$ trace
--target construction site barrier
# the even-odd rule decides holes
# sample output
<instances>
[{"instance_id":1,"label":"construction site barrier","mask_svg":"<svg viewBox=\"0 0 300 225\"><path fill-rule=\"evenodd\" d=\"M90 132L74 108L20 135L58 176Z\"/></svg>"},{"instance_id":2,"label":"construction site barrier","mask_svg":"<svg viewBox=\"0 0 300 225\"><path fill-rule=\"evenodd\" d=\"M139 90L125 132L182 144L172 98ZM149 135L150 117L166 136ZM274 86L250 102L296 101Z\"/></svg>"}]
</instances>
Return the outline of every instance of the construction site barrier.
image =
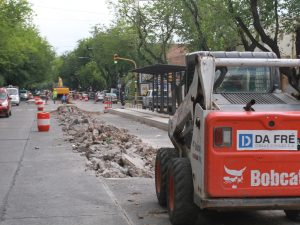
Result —
<instances>
[{"instance_id":1,"label":"construction site barrier","mask_svg":"<svg viewBox=\"0 0 300 225\"><path fill-rule=\"evenodd\" d=\"M38 112L37 115L37 121L38 131L41 132L45 132L49 131L50 127L50 113L48 112Z\"/></svg>"},{"instance_id":2,"label":"construction site barrier","mask_svg":"<svg viewBox=\"0 0 300 225\"><path fill-rule=\"evenodd\" d=\"M38 102L42 99L38 96L35 96L34 98L36 106L37 104L38 106Z\"/></svg>"},{"instance_id":3,"label":"construction site barrier","mask_svg":"<svg viewBox=\"0 0 300 225\"><path fill-rule=\"evenodd\" d=\"M109 111L107 110L112 108L112 101L104 101L104 112L108 112Z\"/></svg>"},{"instance_id":4,"label":"construction site barrier","mask_svg":"<svg viewBox=\"0 0 300 225\"><path fill-rule=\"evenodd\" d=\"M38 112L39 111L43 111L44 109L44 101L40 99L40 101L39 99L36 103Z\"/></svg>"}]
</instances>

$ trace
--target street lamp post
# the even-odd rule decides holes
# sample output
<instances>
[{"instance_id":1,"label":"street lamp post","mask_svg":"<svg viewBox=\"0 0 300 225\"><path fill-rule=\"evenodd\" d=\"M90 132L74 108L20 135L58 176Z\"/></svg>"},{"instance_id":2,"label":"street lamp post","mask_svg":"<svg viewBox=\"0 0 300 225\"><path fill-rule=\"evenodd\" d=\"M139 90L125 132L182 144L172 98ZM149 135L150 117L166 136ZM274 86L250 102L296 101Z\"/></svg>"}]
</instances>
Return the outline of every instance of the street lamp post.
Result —
<instances>
[{"instance_id":1,"label":"street lamp post","mask_svg":"<svg viewBox=\"0 0 300 225\"><path fill-rule=\"evenodd\" d=\"M131 59L120 57L116 54L114 54L113 59L114 57L114 61L116 64L118 60L128 61L129 62L133 64L135 69L137 69L137 65L135 61ZM137 102L137 81L138 83L137 78L137 74L138 73L134 72L135 80L135 105Z\"/></svg>"}]
</instances>

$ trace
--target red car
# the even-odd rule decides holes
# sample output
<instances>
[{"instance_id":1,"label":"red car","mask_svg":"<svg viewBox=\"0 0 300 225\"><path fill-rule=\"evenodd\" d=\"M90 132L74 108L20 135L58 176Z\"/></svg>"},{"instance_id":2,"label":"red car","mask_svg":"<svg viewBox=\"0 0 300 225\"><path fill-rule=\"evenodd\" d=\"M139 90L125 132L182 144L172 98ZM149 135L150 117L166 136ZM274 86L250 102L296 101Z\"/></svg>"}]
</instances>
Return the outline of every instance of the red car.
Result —
<instances>
[{"instance_id":1,"label":"red car","mask_svg":"<svg viewBox=\"0 0 300 225\"><path fill-rule=\"evenodd\" d=\"M0 88L0 114L4 114L7 118L8 117L11 115L11 100L6 89L7 88Z\"/></svg>"}]
</instances>

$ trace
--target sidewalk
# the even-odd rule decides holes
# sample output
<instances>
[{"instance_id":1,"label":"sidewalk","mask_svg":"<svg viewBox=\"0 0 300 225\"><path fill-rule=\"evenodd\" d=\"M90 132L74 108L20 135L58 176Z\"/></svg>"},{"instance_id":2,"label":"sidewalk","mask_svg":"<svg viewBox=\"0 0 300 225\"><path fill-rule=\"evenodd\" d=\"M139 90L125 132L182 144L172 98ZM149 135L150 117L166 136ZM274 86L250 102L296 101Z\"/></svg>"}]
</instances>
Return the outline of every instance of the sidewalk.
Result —
<instances>
[{"instance_id":1,"label":"sidewalk","mask_svg":"<svg viewBox=\"0 0 300 225\"><path fill-rule=\"evenodd\" d=\"M135 109L129 108L123 109L119 108L117 109L110 109L109 112L110 113L114 114L143 123L163 130L168 131L169 115L163 114L159 114L159 113L146 110L142 109Z\"/></svg>"}]
</instances>

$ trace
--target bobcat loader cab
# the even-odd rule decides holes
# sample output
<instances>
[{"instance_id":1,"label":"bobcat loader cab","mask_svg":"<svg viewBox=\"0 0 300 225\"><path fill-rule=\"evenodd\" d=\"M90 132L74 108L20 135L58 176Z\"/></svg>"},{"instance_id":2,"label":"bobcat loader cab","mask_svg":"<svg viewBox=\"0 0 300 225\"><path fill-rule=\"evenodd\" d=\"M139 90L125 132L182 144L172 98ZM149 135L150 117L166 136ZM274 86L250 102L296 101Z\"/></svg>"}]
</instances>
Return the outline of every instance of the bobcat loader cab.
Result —
<instances>
[{"instance_id":1,"label":"bobcat loader cab","mask_svg":"<svg viewBox=\"0 0 300 225\"><path fill-rule=\"evenodd\" d=\"M185 86L187 90L185 98L169 123L169 136L176 149L160 149L157 154L155 166L155 180L157 197L161 206L167 205L171 224L189 224L195 217L195 208L224 210L229 209L283 209L289 219L296 219L300 214L300 150L300 101L280 90L279 67L300 67L300 60L284 59L277 59L274 53L228 52L198 52L187 55L187 69Z\"/></svg>"}]
</instances>

